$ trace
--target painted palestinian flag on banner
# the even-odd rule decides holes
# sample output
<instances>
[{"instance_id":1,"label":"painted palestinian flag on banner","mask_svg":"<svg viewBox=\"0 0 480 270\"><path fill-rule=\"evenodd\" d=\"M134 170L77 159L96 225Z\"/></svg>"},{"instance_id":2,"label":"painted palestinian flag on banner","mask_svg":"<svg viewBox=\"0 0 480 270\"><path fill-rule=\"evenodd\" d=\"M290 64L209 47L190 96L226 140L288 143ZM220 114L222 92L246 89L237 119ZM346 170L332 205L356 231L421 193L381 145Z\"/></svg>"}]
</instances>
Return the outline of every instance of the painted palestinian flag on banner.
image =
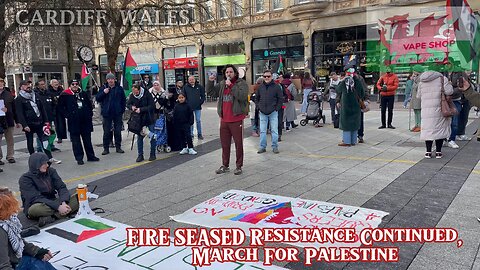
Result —
<instances>
[{"instance_id":1,"label":"painted palestinian flag on banner","mask_svg":"<svg viewBox=\"0 0 480 270\"><path fill-rule=\"evenodd\" d=\"M474 65L478 66L478 61L480 57L480 25L474 14L472 9L469 5L467 0L447 0L446 6L447 8L447 14L449 21L453 24L456 40L456 44L466 63L474 60Z\"/></svg>"},{"instance_id":2,"label":"painted palestinian flag on banner","mask_svg":"<svg viewBox=\"0 0 480 270\"><path fill-rule=\"evenodd\" d=\"M59 228L50 228L45 231L49 233L65 239L75 243L78 243L83 241L97 236L112 230L116 228L105 224L101 222L85 218L79 219L74 221L74 222L85 227L90 229L83 229L79 234L69 231L64 230Z\"/></svg>"},{"instance_id":3,"label":"painted palestinian flag on banner","mask_svg":"<svg viewBox=\"0 0 480 270\"><path fill-rule=\"evenodd\" d=\"M81 76L81 87L83 91L87 91L87 87L90 77L90 72L89 74L88 69L85 63L82 65Z\"/></svg>"},{"instance_id":4,"label":"painted palestinian flag on banner","mask_svg":"<svg viewBox=\"0 0 480 270\"><path fill-rule=\"evenodd\" d=\"M125 94L128 97L130 95L132 86L133 84L131 71L137 67L137 64L131 55L130 50L128 47L124 62L123 69L121 82L121 86L124 88Z\"/></svg>"}]
</instances>

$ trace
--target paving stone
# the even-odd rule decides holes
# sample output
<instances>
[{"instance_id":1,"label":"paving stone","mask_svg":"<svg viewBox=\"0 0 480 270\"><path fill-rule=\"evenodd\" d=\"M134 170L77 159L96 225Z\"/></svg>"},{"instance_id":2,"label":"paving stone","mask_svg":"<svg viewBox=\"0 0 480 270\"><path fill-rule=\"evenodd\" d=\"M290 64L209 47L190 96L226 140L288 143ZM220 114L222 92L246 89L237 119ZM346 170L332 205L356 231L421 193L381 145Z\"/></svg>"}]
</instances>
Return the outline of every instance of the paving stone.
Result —
<instances>
[{"instance_id":1,"label":"paving stone","mask_svg":"<svg viewBox=\"0 0 480 270\"><path fill-rule=\"evenodd\" d=\"M443 269L468 270L471 268L452 262L450 262L442 260L435 258L424 256L417 256L413 261L408 268L408 270L434 270Z\"/></svg>"}]
</instances>

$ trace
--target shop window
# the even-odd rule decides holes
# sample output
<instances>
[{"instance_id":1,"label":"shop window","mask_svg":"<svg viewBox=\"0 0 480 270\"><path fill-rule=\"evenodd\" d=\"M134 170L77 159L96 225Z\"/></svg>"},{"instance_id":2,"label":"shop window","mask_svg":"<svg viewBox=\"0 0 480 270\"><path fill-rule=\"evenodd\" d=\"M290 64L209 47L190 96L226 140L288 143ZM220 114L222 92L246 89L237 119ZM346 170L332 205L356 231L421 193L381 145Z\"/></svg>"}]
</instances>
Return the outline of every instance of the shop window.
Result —
<instances>
[{"instance_id":1,"label":"shop window","mask_svg":"<svg viewBox=\"0 0 480 270\"><path fill-rule=\"evenodd\" d=\"M286 36L274 36L276 37L271 37L268 39L269 41L268 47L271 48L282 48L286 47Z\"/></svg>"},{"instance_id":2,"label":"shop window","mask_svg":"<svg viewBox=\"0 0 480 270\"><path fill-rule=\"evenodd\" d=\"M324 52L324 48L323 44L314 44L314 55L316 55L323 54Z\"/></svg>"},{"instance_id":3,"label":"shop window","mask_svg":"<svg viewBox=\"0 0 480 270\"><path fill-rule=\"evenodd\" d=\"M219 18L222 19L228 18L228 9L227 11L228 4L226 0L220 0L218 1L219 5Z\"/></svg>"},{"instance_id":4,"label":"shop window","mask_svg":"<svg viewBox=\"0 0 480 270\"><path fill-rule=\"evenodd\" d=\"M366 40L367 38L367 31L366 26L359 26L361 27L357 27L357 40Z\"/></svg>"},{"instance_id":5,"label":"shop window","mask_svg":"<svg viewBox=\"0 0 480 270\"><path fill-rule=\"evenodd\" d=\"M233 0L233 16L238 17L243 15L243 1L241 0Z\"/></svg>"},{"instance_id":6,"label":"shop window","mask_svg":"<svg viewBox=\"0 0 480 270\"><path fill-rule=\"evenodd\" d=\"M331 29L330 31L326 31L325 30L324 35L323 38L324 36L323 42L333 42L334 38L334 33Z\"/></svg>"},{"instance_id":7,"label":"shop window","mask_svg":"<svg viewBox=\"0 0 480 270\"><path fill-rule=\"evenodd\" d=\"M244 49L241 48L244 48L244 44L242 43L230 43L229 46L229 54L233 55L236 54L240 54L244 53Z\"/></svg>"},{"instance_id":8,"label":"shop window","mask_svg":"<svg viewBox=\"0 0 480 270\"><path fill-rule=\"evenodd\" d=\"M287 47L303 46L304 45L304 41L303 34L296 34L292 35L288 35L287 38Z\"/></svg>"},{"instance_id":9,"label":"shop window","mask_svg":"<svg viewBox=\"0 0 480 270\"><path fill-rule=\"evenodd\" d=\"M197 57L197 50L196 46L187 46L186 48L187 52L187 56L185 57Z\"/></svg>"},{"instance_id":10,"label":"shop window","mask_svg":"<svg viewBox=\"0 0 480 270\"><path fill-rule=\"evenodd\" d=\"M175 58L175 49L173 48L165 48L163 51L163 59L171 59Z\"/></svg>"},{"instance_id":11,"label":"shop window","mask_svg":"<svg viewBox=\"0 0 480 270\"><path fill-rule=\"evenodd\" d=\"M104 55L100 55L99 58L99 64L102 65L106 65L104 66L108 65L108 59L106 54L102 54Z\"/></svg>"},{"instance_id":12,"label":"shop window","mask_svg":"<svg viewBox=\"0 0 480 270\"><path fill-rule=\"evenodd\" d=\"M253 47L253 51L254 50L268 49L269 47L268 42L268 38L261 38L257 39L254 39L252 47Z\"/></svg>"},{"instance_id":13,"label":"shop window","mask_svg":"<svg viewBox=\"0 0 480 270\"><path fill-rule=\"evenodd\" d=\"M219 55L228 55L229 53L229 44L217 44L216 54Z\"/></svg>"},{"instance_id":14,"label":"shop window","mask_svg":"<svg viewBox=\"0 0 480 270\"><path fill-rule=\"evenodd\" d=\"M336 52L336 46L334 44L330 43L331 44L325 44L325 48L324 53L328 54L332 54Z\"/></svg>"},{"instance_id":15,"label":"shop window","mask_svg":"<svg viewBox=\"0 0 480 270\"><path fill-rule=\"evenodd\" d=\"M182 46L183 47L175 47L175 58L186 58L187 56L187 54L186 47Z\"/></svg>"},{"instance_id":16,"label":"shop window","mask_svg":"<svg viewBox=\"0 0 480 270\"><path fill-rule=\"evenodd\" d=\"M281 9L283 8L282 1L283 0L272 0L272 9L275 10Z\"/></svg>"},{"instance_id":17,"label":"shop window","mask_svg":"<svg viewBox=\"0 0 480 270\"><path fill-rule=\"evenodd\" d=\"M352 28L347 28L339 29L335 30L334 35L335 33L335 40L338 41L346 41L355 40L356 38L356 30L353 26Z\"/></svg>"},{"instance_id":18,"label":"shop window","mask_svg":"<svg viewBox=\"0 0 480 270\"><path fill-rule=\"evenodd\" d=\"M41 57L41 59L54 60L58 59L58 54L57 50L53 47L49 46L44 46L43 49L43 57Z\"/></svg>"},{"instance_id":19,"label":"shop window","mask_svg":"<svg viewBox=\"0 0 480 270\"><path fill-rule=\"evenodd\" d=\"M213 2L212 0L208 0L205 2L205 6L203 7L204 19L206 21L213 20Z\"/></svg>"},{"instance_id":20,"label":"shop window","mask_svg":"<svg viewBox=\"0 0 480 270\"><path fill-rule=\"evenodd\" d=\"M255 0L255 11L256 13L260 13L265 11L265 1L263 0Z\"/></svg>"}]
</instances>

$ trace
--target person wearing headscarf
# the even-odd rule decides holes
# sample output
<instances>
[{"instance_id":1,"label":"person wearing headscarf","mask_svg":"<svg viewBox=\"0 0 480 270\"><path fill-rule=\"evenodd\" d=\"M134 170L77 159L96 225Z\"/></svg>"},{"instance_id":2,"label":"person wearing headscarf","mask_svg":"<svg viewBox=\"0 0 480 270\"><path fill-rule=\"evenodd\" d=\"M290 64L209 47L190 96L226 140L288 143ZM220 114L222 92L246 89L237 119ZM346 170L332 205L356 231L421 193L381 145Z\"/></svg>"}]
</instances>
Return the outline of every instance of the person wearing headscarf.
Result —
<instances>
[{"instance_id":1,"label":"person wearing headscarf","mask_svg":"<svg viewBox=\"0 0 480 270\"><path fill-rule=\"evenodd\" d=\"M147 127L151 134L154 132L154 125L155 121L154 116L154 109L155 109L153 97L137 84L132 85L132 92L129 97L127 103L127 108L132 111L132 114L140 114L141 127ZM137 143L138 156L135 162L140 162L144 160L143 142L144 138L149 134L149 132L144 132L138 136ZM154 136L150 136L150 154L149 161L152 161L156 159L156 141Z\"/></svg>"},{"instance_id":2,"label":"person wearing headscarf","mask_svg":"<svg viewBox=\"0 0 480 270\"><path fill-rule=\"evenodd\" d=\"M48 262L53 256L51 252L47 249L41 248L31 243L29 243L22 238L22 225L17 215L20 209L19 203L11 191L5 187L0 187L0 269L12 270L17 268L26 269L38 269L34 266L43 266L43 269L55 269Z\"/></svg>"},{"instance_id":3,"label":"person wearing headscarf","mask_svg":"<svg viewBox=\"0 0 480 270\"><path fill-rule=\"evenodd\" d=\"M165 89L161 87L161 85L159 81L154 81L152 87L148 90L149 92L152 96L154 105L154 117L155 121L159 118L160 114L163 114L163 110L166 103L168 97L168 93Z\"/></svg>"},{"instance_id":4,"label":"person wearing headscarf","mask_svg":"<svg viewBox=\"0 0 480 270\"><path fill-rule=\"evenodd\" d=\"M340 116L339 127L343 132L343 141L337 145L339 146L354 146L357 142L358 132L361 122L361 117L360 100L365 99L365 90L362 82L355 74L355 67L346 67L346 78L340 82L337 89L337 94L336 101L337 105L340 109Z\"/></svg>"}]
</instances>

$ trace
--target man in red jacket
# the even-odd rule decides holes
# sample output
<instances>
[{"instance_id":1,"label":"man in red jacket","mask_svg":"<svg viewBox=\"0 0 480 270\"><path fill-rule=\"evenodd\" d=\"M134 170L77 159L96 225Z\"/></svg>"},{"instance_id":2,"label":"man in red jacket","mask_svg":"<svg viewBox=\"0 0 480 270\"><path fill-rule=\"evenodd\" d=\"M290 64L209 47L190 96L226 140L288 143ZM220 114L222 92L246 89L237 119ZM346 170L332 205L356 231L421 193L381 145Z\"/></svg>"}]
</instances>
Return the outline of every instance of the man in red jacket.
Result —
<instances>
[{"instance_id":1,"label":"man in red jacket","mask_svg":"<svg viewBox=\"0 0 480 270\"><path fill-rule=\"evenodd\" d=\"M391 68L387 66L387 70L386 74L381 77L377 83L377 88L380 92L381 98L381 117L382 125L378 128L383 129L387 127L391 129L396 129L392 125L393 113L394 101L396 90L398 89L399 81L398 76L391 72ZM386 111L388 107L388 125L386 125Z\"/></svg>"}]
</instances>

